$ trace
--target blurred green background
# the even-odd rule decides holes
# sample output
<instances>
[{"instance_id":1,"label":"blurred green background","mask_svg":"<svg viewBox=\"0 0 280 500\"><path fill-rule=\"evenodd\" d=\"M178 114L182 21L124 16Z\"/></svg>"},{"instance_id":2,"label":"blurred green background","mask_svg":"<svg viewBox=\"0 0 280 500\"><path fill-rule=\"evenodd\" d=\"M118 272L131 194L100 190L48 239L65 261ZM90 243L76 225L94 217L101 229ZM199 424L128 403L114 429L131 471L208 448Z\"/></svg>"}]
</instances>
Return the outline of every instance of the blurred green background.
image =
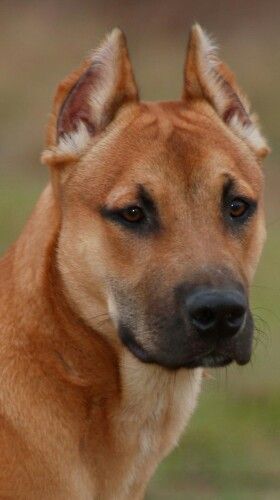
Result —
<instances>
[{"instance_id":1,"label":"blurred green background","mask_svg":"<svg viewBox=\"0 0 280 500\"><path fill-rule=\"evenodd\" d=\"M262 124L273 151L269 159L265 162L268 240L252 291L253 310L257 328L254 354L251 364L242 368L232 367L211 372L212 379L206 379L198 408L179 446L160 466L148 489L147 500L216 499L280 499L280 254L280 166L279 116L280 58L280 1L204 1L200 0L130 1L74 1L68 0L28 1L0 0L0 253L4 251L19 233L39 194L47 180L47 169L40 165L39 158L43 143L44 130L54 90L58 82L77 65L90 48L95 47L106 31L118 24L126 32L137 79L144 99L171 99L180 96L182 83L182 69L189 27L196 20L216 37L221 47L221 54L237 74L239 81L249 95L253 105L260 115Z\"/></svg>"}]
</instances>

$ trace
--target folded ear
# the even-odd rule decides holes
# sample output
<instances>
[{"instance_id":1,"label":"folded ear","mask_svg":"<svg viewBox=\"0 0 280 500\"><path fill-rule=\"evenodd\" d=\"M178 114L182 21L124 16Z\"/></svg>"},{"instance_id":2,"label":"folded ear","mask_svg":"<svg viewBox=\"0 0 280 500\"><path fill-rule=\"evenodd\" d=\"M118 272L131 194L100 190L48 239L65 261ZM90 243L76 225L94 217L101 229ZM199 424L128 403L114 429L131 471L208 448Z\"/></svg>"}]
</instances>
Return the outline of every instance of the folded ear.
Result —
<instances>
[{"instance_id":1,"label":"folded ear","mask_svg":"<svg viewBox=\"0 0 280 500\"><path fill-rule=\"evenodd\" d=\"M237 135L246 142L258 157L265 157L269 151L267 144L258 127L256 117L250 113L250 108L247 99L237 84L233 74L226 65L218 59L215 46L199 25L194 25L191 32L188 48L184 74L184 87L183 98L187 100L190 99L206 99L213 107L221 118L232 130Z\"/></svg>"},{"instance_id":2,"label":"folded ear","mask_svg":"<svg viewBox=\"0 0 280 500\"><path fill-rule=\"evenodd\" d=\"M125 36L117 27L107 37L100 47L88 58L84 62L79 69L70 74L66 79L61 82L57 90L47 130L47 149L42 156L42 161L49 164L60 163L78 158L90 141L91 137L103 130L113 119L119 108L129 102L138 101L138 93L133 74L128 52Z\"/></svg>"}]
</instances>

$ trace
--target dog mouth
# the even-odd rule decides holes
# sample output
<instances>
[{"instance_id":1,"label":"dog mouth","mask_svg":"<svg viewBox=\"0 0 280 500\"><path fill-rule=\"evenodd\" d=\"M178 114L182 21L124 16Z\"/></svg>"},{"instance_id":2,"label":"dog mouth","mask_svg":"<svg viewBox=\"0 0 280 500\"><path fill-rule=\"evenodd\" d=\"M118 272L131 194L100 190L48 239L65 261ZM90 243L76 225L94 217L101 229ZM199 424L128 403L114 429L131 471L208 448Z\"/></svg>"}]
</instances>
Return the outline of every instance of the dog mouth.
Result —
<instances>
[{"instance_id":1,"label":"dog mouth","mask_svg":"<svg viewBox=\"0 0 280 500\"><path fill-rule=\"evenodd\" d=\"M191 369L202 367L207 368L213 368L224 367L230 364L235 361L239 364L243 364L245 363L240 363L232 357L221 353L213 352L212 353L202 356L191 359L184 362L174 363L175 365L167 364L163 361L159 363L168 368L175 369L182 368L180 367ZM131 353L141 361L145 363L158 363L155 357L146 352L144 348L134 340L126 344Z\"/></svg>"},{"instance_id":2,"label":"dog mouth","mask_svg":"<svg viewBox=\"0 0 280 500\"><path fill-rule=\"evenodd\" d=\"M188 356L183 356L178 359L174 359L172 360L161 352L154 353L150 352L140 344L130 332L127 328L122 328L120 334L122 342L131 353L139 360L144 363L153 364L157 364L169 369L173 370L182 368L193 369L201 367L206 368L218 368L227 366L234 362L235 362L239 365L243 365L248 363L250 359L250 353L245 351L236 353L223 352L214 348L198 355Z\"/></svg>"}]
</instances>

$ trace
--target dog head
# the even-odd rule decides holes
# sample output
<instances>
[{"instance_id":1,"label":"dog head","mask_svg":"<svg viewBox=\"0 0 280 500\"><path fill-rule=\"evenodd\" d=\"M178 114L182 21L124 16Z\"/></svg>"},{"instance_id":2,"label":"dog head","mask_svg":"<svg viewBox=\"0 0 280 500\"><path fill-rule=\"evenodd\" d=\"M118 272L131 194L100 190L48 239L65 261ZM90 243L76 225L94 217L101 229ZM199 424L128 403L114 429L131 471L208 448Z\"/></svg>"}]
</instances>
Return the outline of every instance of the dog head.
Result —
<instances>
[{"instance_id":1,"label":"dog head","mask_svg":"<svg viewBox=\"0 0 280 500\"><path fill-rule=\"evenodd\" d=\"M115 327L115 335L139 360L155 363L170 368L226 365L234 360L241 365L250 359L253 330L253 323L249 306L248 291L261 251L265 236L263 202L263 177L259 162L269 151L247 103L230 70L218 59L210 40L198 25L191 32L185 67L183 97L179 102L140 102L124 36L118 29L114 30L96 52L76 71L59 85L48 129L47 146L42 160L51 166L54 191L60 207L61 221L57 252L58 266L70 299L85 321L95 328L98 311L107 312Z\"/></svg>"}]
</instances>

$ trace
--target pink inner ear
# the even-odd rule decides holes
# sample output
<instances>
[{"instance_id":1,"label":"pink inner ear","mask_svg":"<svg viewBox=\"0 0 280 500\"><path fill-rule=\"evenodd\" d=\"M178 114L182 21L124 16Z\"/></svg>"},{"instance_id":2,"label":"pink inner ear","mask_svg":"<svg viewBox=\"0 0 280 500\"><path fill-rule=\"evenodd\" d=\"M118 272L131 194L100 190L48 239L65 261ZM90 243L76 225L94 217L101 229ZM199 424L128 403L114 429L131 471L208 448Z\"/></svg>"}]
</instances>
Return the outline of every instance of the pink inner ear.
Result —
<instances>
[{"instance_id":1,"label":"pink inner ear","mask_svg":"<svg viewBox=\"0 0 280 500\"><path fill-rule=\"evenodd\" d=\"M229 83L221 76L223 86L226 92L229 96L230 103L225 110L222 117L225 123L229 123L233 116L238 116L239 119L243 126L247 126L251 124L251 120L240 99L234 91Z\"/></svg>"},{"instance_id":2,"label":"pink inner ear","mask_svg":"<svg viewBox=\"0 0 280 500\"><path fill-rule=\"evenodd\" d=\"M223 120L225 123L229 123L233 117L234 116L238 116L238 117L240 121L243 126L247 126L251 124L251 121L245 111L243 107L241 108L238 104L234 103L228 107L223 114Z\"/></svg>"},{"instance_id":3,"label":"pink inner ear","mask_svg":"<svg viewBox=\"0 0 280 500\"><path fill-rule=\"evenodd\" d=\"M82 121L86 126L90 134L92 135L96 132L96 128L93 122L92 111L90 104L90 95L93 91L94 87L94 82L98 77L99 70L98 65L92 65L80 78L73 87L63 103L57 122L57 138L59 139L62 135L67 134L76 130L79 122Z\"/></svg>"}]
</instances>

